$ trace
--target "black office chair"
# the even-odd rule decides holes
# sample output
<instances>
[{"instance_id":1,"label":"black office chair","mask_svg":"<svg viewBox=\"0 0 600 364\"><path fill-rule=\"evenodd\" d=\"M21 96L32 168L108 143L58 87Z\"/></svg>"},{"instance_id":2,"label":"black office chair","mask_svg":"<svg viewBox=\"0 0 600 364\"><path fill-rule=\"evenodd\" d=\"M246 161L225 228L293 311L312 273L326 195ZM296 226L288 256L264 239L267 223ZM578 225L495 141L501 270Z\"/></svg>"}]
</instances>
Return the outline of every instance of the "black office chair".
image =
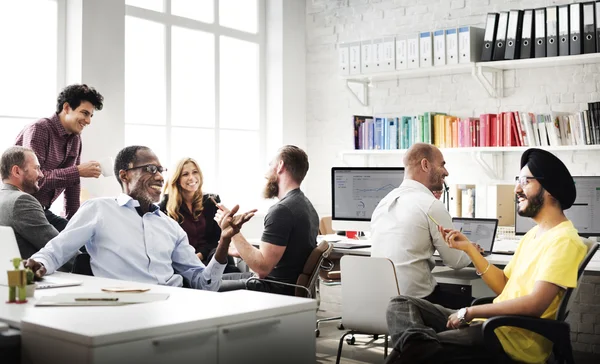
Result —
<instances>
[{"instance_id":1,"label":"black office chair","mask_svg":"<svg viewBox=\"0 0 600 364\"><path fill-rule=\"evenodd\" d=\"M556 318L555 320L545 319L533 317L512 315L498 316L488 319L482 326L484 340L486 348L491 352L497 353L496 360L497 363L515 363L504 351L500 342L494 332L496 328L507 326L525 329L536 333L543 336L553 343L553 354L547 363L563 363L574 364L570 335L570 327L569 323L565 321L569 313L569 309L570 299L575 296L577 289L569 288L566 291L560 303ZM584 238L584 242L588 249L587 253L580 265L578 271L578 282L577 287L579 287L585 268L599 247L599 245ZM472 305L477 305L489 303L493 301L494 297L487 297L474 300Z\"/></svg>"},{"instance_id":2,"label":"black office chair","mask_svg":"<svg viewBox=\"0 0 600 364\"><path fill-rule=\"evenodd\" d=\"M90 255L86 252L80 252L75 258L71 273L85 275L90 276L94 276L94 275L91 269L90 260Z\"/></svg>"}]
</instances>

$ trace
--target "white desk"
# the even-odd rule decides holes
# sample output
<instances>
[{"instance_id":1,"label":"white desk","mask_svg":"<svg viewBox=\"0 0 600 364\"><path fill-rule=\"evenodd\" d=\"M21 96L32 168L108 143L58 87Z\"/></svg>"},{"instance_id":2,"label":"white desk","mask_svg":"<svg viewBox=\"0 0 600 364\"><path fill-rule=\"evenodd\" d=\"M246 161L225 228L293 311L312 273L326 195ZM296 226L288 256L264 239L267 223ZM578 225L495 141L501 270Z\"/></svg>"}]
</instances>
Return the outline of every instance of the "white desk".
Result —
<instances>
[{"instance_id":1,"label":"white desk","mask_svg":"<svg viewBox=\"0 0 600 364\"><path fill-rule=\"evenodd\" d=\"M220 293L145 284L84 276L76 276L85 283L81 286L36 290L35 297L26 304L5 304L8 288L0 286L0 320L22 329L22 354L24 363L163 363L167 362L238 363L244 362L259 363L306 363L315 361L316 347L314 332L317 305L315 300L248 291L235 291ZM170 297L164 301L124 306L84 307L34 307L35 298L60 293L83 293L100 292L101 288L115 286L149 287L151 292L169 293ZM55 276L65 276L64 272Z\"/></svg>"}]
</instances>

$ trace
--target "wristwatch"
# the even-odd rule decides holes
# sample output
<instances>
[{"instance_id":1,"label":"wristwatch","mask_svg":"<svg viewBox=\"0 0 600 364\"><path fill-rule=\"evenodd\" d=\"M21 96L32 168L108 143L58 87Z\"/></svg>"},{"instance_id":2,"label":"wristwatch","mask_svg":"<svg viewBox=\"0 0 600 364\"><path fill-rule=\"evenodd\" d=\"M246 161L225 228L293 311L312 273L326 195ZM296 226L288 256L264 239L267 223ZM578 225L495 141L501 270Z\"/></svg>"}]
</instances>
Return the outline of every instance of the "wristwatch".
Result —
<instances>
[{"instance_id":1,"label":"wristwatch","mask_svg":"<svg viewBox=\"0 0 600 364\"><path fill-rule=\"evenodd\" d=\"M465 317L467 313L467 308L465 307L460 309L459 309L457 313L457 317L459 320L461 324L466 324L468 323L465 318Z\"/></svg>"}]
</instances>

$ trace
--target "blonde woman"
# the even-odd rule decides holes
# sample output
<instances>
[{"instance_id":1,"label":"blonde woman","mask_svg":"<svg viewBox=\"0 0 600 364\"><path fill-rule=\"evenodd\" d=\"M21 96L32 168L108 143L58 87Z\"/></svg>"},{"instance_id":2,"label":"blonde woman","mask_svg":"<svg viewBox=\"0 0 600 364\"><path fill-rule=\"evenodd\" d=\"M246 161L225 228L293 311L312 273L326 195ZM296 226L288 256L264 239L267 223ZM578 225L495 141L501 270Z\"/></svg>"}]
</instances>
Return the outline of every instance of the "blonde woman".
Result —
<instances>
[{"instance_id":1,"label":"blonde woman","mask_svg":"<svg viewBox=\"0 0 600 364\"><path fill-rule=\"evenodd\" d=\"M170 217L177 221L187 234L190 245L194 248L199 259L206 265L214 255L221 233L221 229L214 219L217 209L215 202L220 203L219 195L202 194L203 176L198 164L193 158L184 158L178 162L173 174L166 184L164 197L160 204L160 209ZM224 273L239 272L232 257L228 257L228 264Z\"/></svg>"}]
</instances>

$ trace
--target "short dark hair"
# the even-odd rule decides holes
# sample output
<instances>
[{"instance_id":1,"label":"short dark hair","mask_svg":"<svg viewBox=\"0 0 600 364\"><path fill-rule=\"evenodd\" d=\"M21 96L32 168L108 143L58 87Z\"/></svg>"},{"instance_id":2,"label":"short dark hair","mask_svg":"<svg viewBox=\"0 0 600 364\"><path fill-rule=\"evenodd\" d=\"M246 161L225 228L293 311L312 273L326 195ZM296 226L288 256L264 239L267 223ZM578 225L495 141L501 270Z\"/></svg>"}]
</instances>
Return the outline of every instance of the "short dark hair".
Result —
<instances>
[{"instance_id":1,"label":"short dark hair","mask_svg":"<svg viewBox=\"0 0 600 364\"><path fill-rule=\"evenodd\" d=\"M58 96L56 112L59 113L62 111L64 103L67 102L73 110L77 109L80 105L82 101L90 102L96 110L102 110L104 97L92 87L90 87L85 84L73 84L64 88Z\"/></svg>"},{"instance_id":2,"label":"short dark hair","mask_svg":"<svg viewBox=\"0 0 600 364\"><path fill-rule=\"evenodd\" d=\"M114 173L121 187L122 187L122 182L119 175L119 170L125 170L129 168L130 163L135 164L137 161L137 154L138 150L150 150L150 148L143 146L134 145L123 148L117 155L115 161L114 169Z\"/></svg>"},{"instance_id":3,"label":"short dark hair","mask_svg":"<svg viewBox=\"0 0 600 364\"><path fill-rule=\"evenodd\" d=\"M287 145L279 148L278 160L282 160L286 169L290 174L294 181L300 184L305 177L309 168L308 156L302 149L296 146L292 145Z\"/></svg>"},{"instance_id":4,"label":"short dark hair","mask_svg":"<svg viewBox=\"0 0 600 364\"><path fill-rule=\"evenodd\" d=\"M20 167L20 168L24 168L25 158L25 152L29 152L34 153L32 149L26 147L18 146L14 146L7 149L2 155L0 161L0 177L4 180L10 177L12 167L16 165Z\"/></svg>"}]
</instances>

